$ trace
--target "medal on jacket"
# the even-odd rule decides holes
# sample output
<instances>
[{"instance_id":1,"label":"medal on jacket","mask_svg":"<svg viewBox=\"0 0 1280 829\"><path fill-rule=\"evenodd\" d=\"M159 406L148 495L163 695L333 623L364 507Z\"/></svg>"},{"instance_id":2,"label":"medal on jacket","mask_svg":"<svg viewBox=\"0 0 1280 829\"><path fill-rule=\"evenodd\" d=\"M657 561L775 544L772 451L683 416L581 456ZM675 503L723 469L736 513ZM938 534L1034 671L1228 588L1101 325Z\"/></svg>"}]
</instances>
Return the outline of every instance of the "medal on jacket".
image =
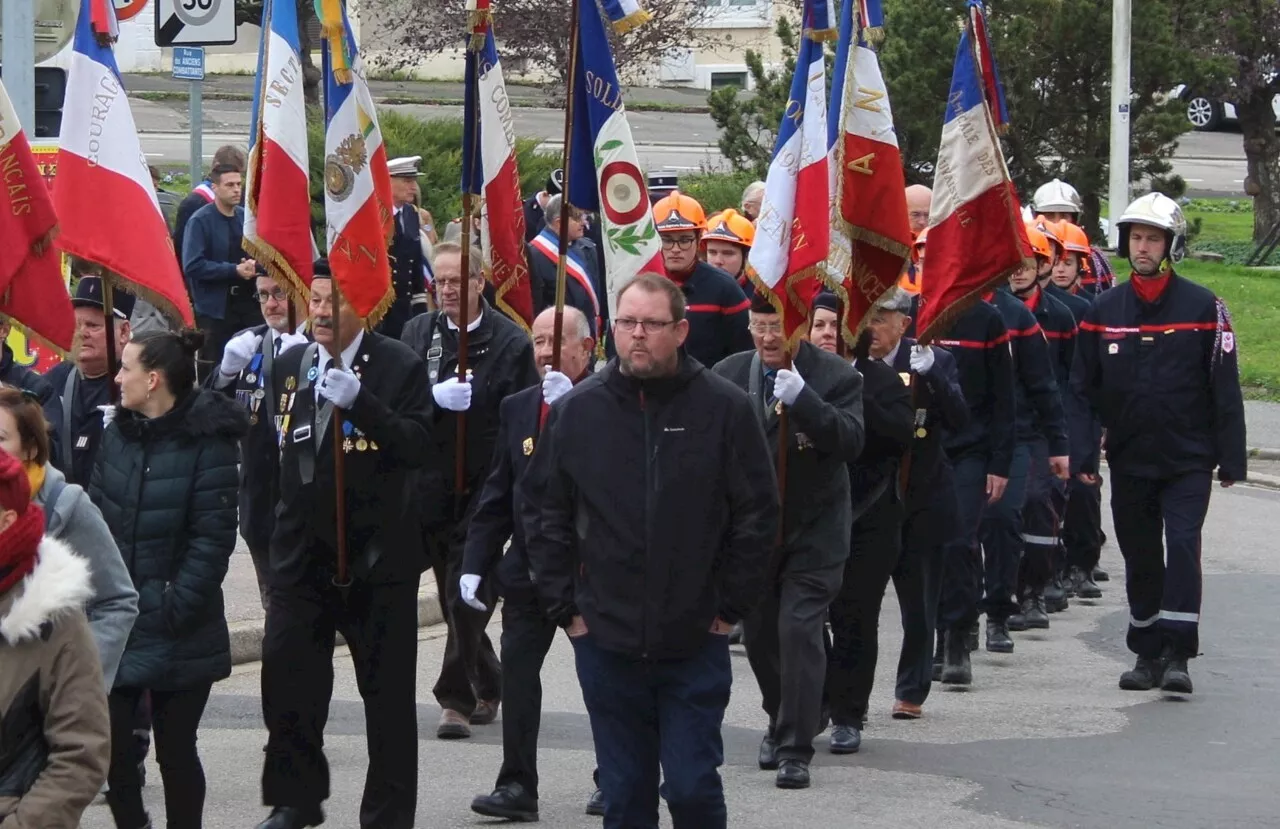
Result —
<instances>
[{"instance_id":1,"label":"medal on jacket","mask_svg":"<svg viewBox=\"0 0 1280 829\"><path fill-rule=\"evenodd\" d=\"M914 419L915 429L914 434L917 439L923 439L928 435L928 431L925 425L927 417L927 409L920 408L916 410Z\"/></svg>"},{"instance_id":2,"label":"medal on jacket","mask_svg":"<svg viewBox=\"0 0 1280 829\"><path fill-rule=\"evenodd\" d=\"M526 437L522 443L522 451L524 456L531 456L534 449L533 437Z\"/></svg>"}]
</instances>

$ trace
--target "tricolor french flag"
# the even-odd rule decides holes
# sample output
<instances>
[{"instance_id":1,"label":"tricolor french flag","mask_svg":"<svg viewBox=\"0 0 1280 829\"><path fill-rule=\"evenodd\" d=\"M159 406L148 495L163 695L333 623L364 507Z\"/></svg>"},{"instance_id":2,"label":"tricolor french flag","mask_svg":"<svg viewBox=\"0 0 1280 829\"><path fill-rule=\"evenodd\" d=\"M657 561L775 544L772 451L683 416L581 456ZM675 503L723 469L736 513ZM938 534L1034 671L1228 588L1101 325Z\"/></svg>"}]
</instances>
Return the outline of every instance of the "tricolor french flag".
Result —
<instances>
[{"instance_id":1,"label":"tricolor french flag","mask_svg":"<svg viewBox=\"0 0 1280 829\"><path fill-rule=\"evenodd\" d=\"M481 196L481 231L482 249L495 292L495 300L500 310L527 330L533 325L534 309L528 266L525 257L525 223L516 158L515 134L501 66L491 25L484 23L485 33L473 32L472 43L479 39L481 48L467 50L463 155L463 188Z\"/></svg>"},{"instance_id":2,"label":"tricolor french flag","mask_svg":"<svg viewBox=\"0 0 1280 829\"><path fill-rule=\"evenodd\" d=\"M831 21L829 4L821 0L806 0L804 12L805 30L797 53L795 74L765 181L765 191L756 227L756 237L748 258L749 272L758 289L767 294L783 318L784 335L791 349L807 319L811 302L821 287L818 266L829 256L831 185L828 169L827 101L824 48L822 44Z\"/></svg>"},{"instance_id":3,"label":"tricolor french flag","mask_svg":"<svg viewBox=\"0 0 1280 829\"><path fill-rule=\"evenodd\" d=\"M1002 88L987 38L983 6L980 0L969 0L966 24L959 43L937 161L925 255L928 277L922 284L918 325L921 341L945 330L959 313L1029 260L1031 252L1019 203L996 134L1007 118Z\"/></svg>"},{"instance_id":4,"label":"tricolor french flag","mask_svg":"<svg viewBox=\"0 0 1280 829\"><path fill-rule=\"evenodd\" d=\"M334 278L344 297L371 329L379 322L395 299L387 247L393 231L393 208L386 154L364 68L343 6L326 1L323 7L326 17L322 22L326 35L323 45L324 72L326 85L325 198L329 266Z\"/></svg>"},{"instance_id":5,"label":"tricolor french flag","mask_svg":"<svg viewBox=\"0 0 1280 829\"><path fill-rule=\"evenodd\" d=\"M246 176L246 207L242 246L283 287L298 299L306 296L313 276L313 265L306 114L296 4L291 0L267 0L263 10L263 22L251 124L249 161Z\"/></svg>"},{"instance_id":6,"label":"tricolor french flag","mask_svg":"<svg viewBox=\"0 0 1280 829\"><path fill-rule=\"evenodd\" d=\"M652 214L645 178L640 167L604 22L594 0L579 2L579 56L574 84L574 131L571 138L571 160L567 190L571 204L586 211L599 211L605 253L607 301L610 319L616 311L617 291L627 281L644 270L665 275L661 243Z\"/></svg>"},{"instance_id":7,"label":"tricolor french flag","mask_svg":"<svg viewBox=\"0 0 1280 829\"><path fill-rule=\"evenodd\" d=\"M111 46L101 44L91 24L90 0L83 0L74 36L60 136L57 176L54 183L54 201L62 229L56 245L65 252L102 265L132 293L136 293L173 318L193 326L194 318L166 221L160 208ZM114 16L114 7L108 2L106 14Z\"/></svg>"},{"instance_id":8,"label":"tricolor french flag","mask_svg":"<svg viewBox=\"0 0 1280 829\"><path fill-rule=\"evenodd\" d=\"M854 2L846 0L841 9L839 44L836 55L829 114L832 195L832 251L825 264L827 279L844 303L843 333L850 346L876 301L897 282L910 253L911 237L905 197L905 181L888 94L877 56L867 39L867 32L880 30L882 14L879 0L862 0L855 16Z\"/></svg>"}]
</instances>

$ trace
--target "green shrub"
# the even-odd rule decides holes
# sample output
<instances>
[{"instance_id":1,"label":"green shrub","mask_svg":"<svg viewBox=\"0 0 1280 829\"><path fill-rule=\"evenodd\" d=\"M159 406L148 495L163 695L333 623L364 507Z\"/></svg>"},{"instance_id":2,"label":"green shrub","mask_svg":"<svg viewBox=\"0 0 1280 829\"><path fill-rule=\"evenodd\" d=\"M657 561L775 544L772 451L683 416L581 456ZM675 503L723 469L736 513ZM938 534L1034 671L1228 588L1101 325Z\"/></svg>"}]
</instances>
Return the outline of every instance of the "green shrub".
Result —
<instances>
[{"instance_id":1,"label":"green shrub","mask_svg":"<svg viewBox=\"0 0 1280 829\"><path fill-rule=\"evenodd\" d=\"M702 204L708 216L729 207L739 209L744 188L756 179L752 171L728 173L704 173L679 177L679 191L696 199Z\"/></svg>"}]
</instances>

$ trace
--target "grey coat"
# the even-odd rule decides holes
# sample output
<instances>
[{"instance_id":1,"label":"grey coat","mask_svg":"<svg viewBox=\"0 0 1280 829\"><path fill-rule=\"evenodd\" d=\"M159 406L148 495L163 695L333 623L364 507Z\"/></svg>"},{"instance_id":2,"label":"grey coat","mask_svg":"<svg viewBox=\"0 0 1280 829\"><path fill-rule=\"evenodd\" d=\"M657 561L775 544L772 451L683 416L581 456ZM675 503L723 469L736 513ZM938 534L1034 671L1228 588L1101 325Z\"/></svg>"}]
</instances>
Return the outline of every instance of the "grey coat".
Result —
<instances>
[{"instance_id":1,"label":"grey coat","mask_svg":"<svg viewBox=\"0 0 1280 829\"><path fill-rule=\"evenodd\" d=\"M99 510L80 486L65 482L64 474L46 463L44 482L33 500L48 512L47 500L58 483L65 484L47 519L48 534L63 541L89 563L92 594L84 610L101 659L106 689L110 690L130 633L138 613L138 594L116 543Z\"/></svg>"},{"instance_id":2,"label":"grey coat","mask_svg":"<svg viewBox=\"0 0 1280 829\"><path fill-rule=\"evenodd\" d=\"M783 518L784 528L783 569L798 572L820 569L845 561L849 554L853 517L847 464L859 458L865 442L862 402L862 376L849 363L806 342L801 342L793 362L806 384L793 405L788 408L788 464ZM733 355L718 363L712 370L754 396L752 402L764 427L767 441L776 461L780 425L776 407L765 405L763 377L752 382L752 375L763 372L753 350Z\"/></svg>"}]
</instances>

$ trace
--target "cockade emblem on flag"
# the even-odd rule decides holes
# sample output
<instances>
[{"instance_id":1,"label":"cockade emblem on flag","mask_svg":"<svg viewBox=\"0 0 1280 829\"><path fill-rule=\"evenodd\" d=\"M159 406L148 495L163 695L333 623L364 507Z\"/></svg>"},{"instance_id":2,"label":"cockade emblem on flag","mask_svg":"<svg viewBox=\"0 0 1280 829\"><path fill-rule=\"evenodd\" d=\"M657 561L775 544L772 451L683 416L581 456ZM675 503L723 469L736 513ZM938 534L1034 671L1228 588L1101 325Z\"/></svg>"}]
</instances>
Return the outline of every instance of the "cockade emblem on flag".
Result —
<instances>
[{"instance_id":1,"label":"cockade emblem on flag","mask_svg":"<svg viewBox=\"0 0 1280 829\"><path fill-rule=\"evenodd\" d=\"M343 201L353 192L356 175L362 171L368 160L366 144L362 135L350 135L341 142L335 151L326 158L325 171L326 190L333 199Z\"/></svg>"}]
</instances>

